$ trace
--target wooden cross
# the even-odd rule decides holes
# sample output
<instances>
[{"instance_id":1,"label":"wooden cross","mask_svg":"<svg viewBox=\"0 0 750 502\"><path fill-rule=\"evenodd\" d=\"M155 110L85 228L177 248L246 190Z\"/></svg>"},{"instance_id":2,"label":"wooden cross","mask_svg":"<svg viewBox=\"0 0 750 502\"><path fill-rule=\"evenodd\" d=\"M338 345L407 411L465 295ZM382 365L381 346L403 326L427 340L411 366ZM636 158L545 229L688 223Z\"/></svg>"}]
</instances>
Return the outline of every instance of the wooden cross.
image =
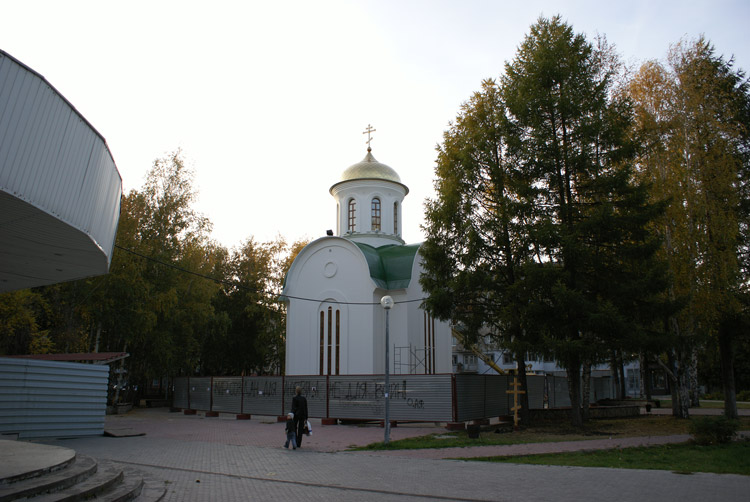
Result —
<instances>
[{"instance_id":1,"label":"wooden cross","mask_svg":"<svg viewBox=\"0 0 750 502\"><path fill-rule=\"evenodd\" d=\"M521 384L517 379L517 376L514 375L512 384L511 382L510 386L514 388L505 392L508 394L513 394L514 400L514 405L511 409L514 413L514 429L517 430L518 426L519 419L518 412L522 407L518 404L518 396L521 394L525 394L526 392L518 389Z\"/></svg>"},{"instance_id":2,"label":"wooden cross","mask_svg":"<svg viewBox=\"0 0 750 502\"><path fill-rule=\"evenodd\" d=\"M368 151L371 151L370 144L372 138L371 137L371 133L376 131L376 129L373 129L371 125L369 123L366 129L363 133L368 135L367 143L368 147Z\"/></svg>"}]
</instances>

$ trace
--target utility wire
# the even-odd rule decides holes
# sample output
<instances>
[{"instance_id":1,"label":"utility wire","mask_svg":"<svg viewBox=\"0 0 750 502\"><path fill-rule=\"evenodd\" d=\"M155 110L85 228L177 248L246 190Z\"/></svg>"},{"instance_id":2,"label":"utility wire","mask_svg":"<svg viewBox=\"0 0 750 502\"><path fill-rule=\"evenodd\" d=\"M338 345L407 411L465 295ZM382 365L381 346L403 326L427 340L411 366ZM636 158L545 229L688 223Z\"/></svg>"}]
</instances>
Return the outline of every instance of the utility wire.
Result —
<instances>
[{"instance_id":1,"label":"utility wire","mask_svg":"<svg viewBox=\"0 0 750 502\"><path fill-rule=\"evenodd\" d=\"M379 302L351 302L331 300L324 300L286 295L280 295L264 290L259 290L248 287L242 284L219 279L197 272L186 269L177 265L160 260L143 254L134 250L115 244L114 247L128 253L158 264L164 266L220 284L231 287L235 287L269 297L274 301L279 301L279 297L303 301L307 301L319 303L326 303L346 305L363 305L368 306L379 305ZM403 304L423 301L427 298L421 298L417 299L396 301L395 304Z\"/></svg>"}]
</instances>

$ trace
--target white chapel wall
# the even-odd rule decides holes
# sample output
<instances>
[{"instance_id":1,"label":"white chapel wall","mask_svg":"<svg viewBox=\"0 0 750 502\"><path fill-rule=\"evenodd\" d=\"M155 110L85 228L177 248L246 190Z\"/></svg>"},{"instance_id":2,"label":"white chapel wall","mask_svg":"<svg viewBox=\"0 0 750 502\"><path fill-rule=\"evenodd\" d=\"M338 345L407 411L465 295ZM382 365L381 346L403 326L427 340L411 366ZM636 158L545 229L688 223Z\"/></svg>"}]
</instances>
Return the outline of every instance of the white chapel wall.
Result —
<instances>
[{"instance_id":1,"label":"white chapel wall","mask_svg":"<svg viewBox=\"0 0 750 502\"><path fill-rule=\"evenodd\" d=\"M285 294L296 297L319 300L315 301L291 299L287 319L287 349L286 362L287 374L319 374L320 361L320 310L330 304L335 311L337 307L341 311L340 374L368 372L373 368L371 347L369 341L372 335L372 307L346 304L371 302L371 297L361 285L371 282L367 265L359 249L351 242L337 238L322 238L308 245L297 257L288 276Z\"/></svg>"}]
</instances>

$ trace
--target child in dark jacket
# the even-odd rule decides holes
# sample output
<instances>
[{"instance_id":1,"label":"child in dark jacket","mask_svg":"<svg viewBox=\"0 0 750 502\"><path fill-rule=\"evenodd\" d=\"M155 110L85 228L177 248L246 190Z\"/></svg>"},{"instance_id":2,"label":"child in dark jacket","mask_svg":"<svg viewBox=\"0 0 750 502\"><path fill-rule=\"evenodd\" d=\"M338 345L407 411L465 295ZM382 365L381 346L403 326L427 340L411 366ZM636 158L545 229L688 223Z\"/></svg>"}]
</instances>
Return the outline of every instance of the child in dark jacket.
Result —
<instances>
[{"instance_id":1,"label":"child in dark jacket","mask_svg":"<svg viewBox=\"0 0 750 502\"><path fill-rule=\"evenodd\" d=\"M283 446L288 449L290 441L291 441L293 447L296 451L296 436L294 420L293 421L294 414L290 412L287 414L286 427L286 441Z\"/></svg>"}]
</instances>

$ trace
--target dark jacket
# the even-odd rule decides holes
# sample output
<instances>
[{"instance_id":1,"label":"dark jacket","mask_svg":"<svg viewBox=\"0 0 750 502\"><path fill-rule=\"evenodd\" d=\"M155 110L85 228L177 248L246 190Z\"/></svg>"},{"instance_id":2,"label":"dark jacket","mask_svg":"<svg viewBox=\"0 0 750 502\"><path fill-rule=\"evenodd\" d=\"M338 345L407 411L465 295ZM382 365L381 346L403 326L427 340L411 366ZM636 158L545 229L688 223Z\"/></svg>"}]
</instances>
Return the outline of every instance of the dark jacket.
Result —
<instances>
[{"instance_id":1,"label":"dark jacket","mask_svg":"<svg viewBox=\"0 0 750 502\"><path fill-rule=\"evenodd\" d=\"M292 406L291 411L294 415L295 422L304 421L308 419L307 401L305 397L301 395L295 395L292 400Z\"/></svg>"},{"instance_id":2,"label":"dark jacket","mask_svg":"<svg viewBox=\"0 0 750 502\"><path fill-rule=\"evenodd\" d=\"M286 422L286 432L289 433L294 433L295 431L295 427L294 420L290 418L288 418Z\"/></svg>"}]
</instances>

